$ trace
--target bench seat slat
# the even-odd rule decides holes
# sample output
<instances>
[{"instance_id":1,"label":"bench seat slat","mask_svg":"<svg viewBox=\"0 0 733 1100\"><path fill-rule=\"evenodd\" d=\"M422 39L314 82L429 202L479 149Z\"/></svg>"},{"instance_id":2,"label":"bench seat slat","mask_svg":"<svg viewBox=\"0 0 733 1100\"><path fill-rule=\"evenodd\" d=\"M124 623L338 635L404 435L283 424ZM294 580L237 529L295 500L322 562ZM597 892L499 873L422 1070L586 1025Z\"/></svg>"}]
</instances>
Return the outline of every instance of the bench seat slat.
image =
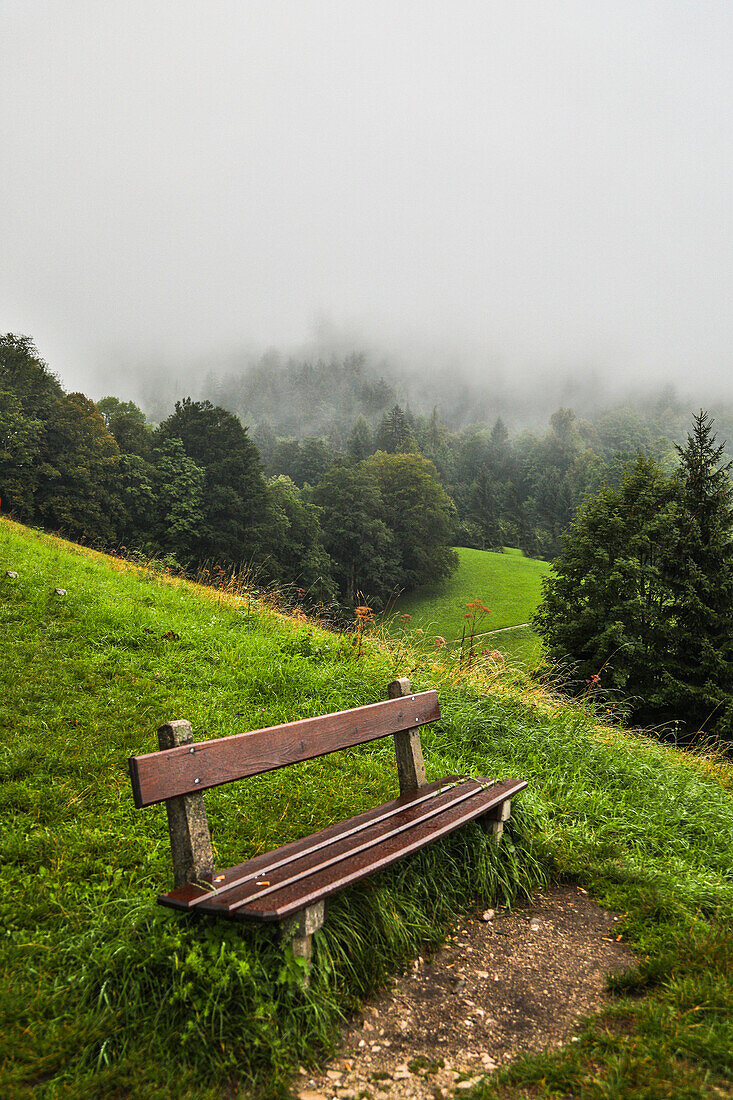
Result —
<instances>
[{"instance_id":1,"label":"bench seat slat","mask_svg":"<svg viewBox=\"0 0 733 1100\"><path fill-rule=\"evenodd\" d=\"M450 775L440 780L431 782L419 789L372 808L344 821L335 823L315 833L254 857L247 861L217 873L216 878L222 880L215 884L224 889L241 877L253 872L258 873L285 859L291 860L317 849L323 844L339 839L347 830L381 819L384 813L395 809L400 810L411 805L426 794L431 795L462 778L458 775ZM201 897L212 899L212 893L193 884L187 884L172 890L158 899L179 908L187 909L194 906Z\"/></svg>"},{"instance_id":2,"label":"bench seat slat","mask_svg":"<svg viewBox=\"0 0 733 1100\"><path fill-rule=\"evenodd\" d=\"M475 797L484 788L495 783L481 784L477 780L469 779L460 784L450 785L430 799L430 805L414 804L397 815L395 820L378 819L365 835L357 837L351 829L346 836L331 844L323 854L310 853L285 875L278 873L272 876L268 870L266 880L250 883L223 899L231 914L246 905L251 907L255 902L268 895L287 890L304 879L329 870L332 875L339 875L339 869L336 865L366 853L389 840L439 816L451 813L460 805ZM257 878L264 879L264 873Z\"/></svg>"},{"instance_id":3,"label":"bench seat slat","mask_svg":"<svg viewBox=\"0 0 733 1100\"><path fill-rule=\"evenodd\" d=\"M129 763L135 806L140 808L180 795L205 790L218 785L299 762L432 722L440 717L437 692L433 690L360 707L249 732L131 757Z\"/></svg>"},{"instance_id":4,"label":"bench seat slat","mask_svg":"<svg viewBox=\"0 0 733 1100\"><path fill-rule=\"evenodd\" d=\"M415 792L311 836L224 872L225 884L255 871L257 876L217 897L194 885L182 887L158 898L160 904L190 910L194 903L199 911L241 919L282 920L316 900L333 894L375 871L391 864L504 802L526 786L525 781L480 779L454 786L459 777L449 776ZM298 857L279 869L268 873L284 854ZM430 787L434 793L432 800L419 799ZM354 825L367 819L367 827L355 832ZM385 819L385 811L396 807L401 811ZM326 848L319 842L324 839L331 842ZM330 859L338 860L329 866L323 866ZM458 802L457 793L468 796ZM267 887L257 887L258 882L267 882Z\"/></svg>"},{"instance_id":5,"label":"bench seat slat","mask_svg":"<svg viewBox=\"0 0 733 1100\"><path fill-rule=\"evenodd\" d=\"M340 842L364 832L375 825L401 815L404 820L405 800L396 800L396 804L388 803L381 807L381 812L362 815L365 819L353 818L348 822L342 823L335 838ZM298 861L302 868L304 856L310 856L333 846L334 838L325 838L318 833L309 839L313 842L302 851L281 856L268 862L266 869L268 875ZM239 877L228 877L225 882L212 891L190 901L189 906L193 908L208 899L219 897L235 888L263 875L261 870L254 871L250 868ZM409 805L411 810L422 803L428 801L435 802L436 791L417 790L409 796ZM456 777L449 782L447 778L440 792L454 790L457 786L464 785L469 781L468 777ZM323 858L333 858L330 853ZM397 828L404 828L403 824Z\"/></svg>"}]
</instances>

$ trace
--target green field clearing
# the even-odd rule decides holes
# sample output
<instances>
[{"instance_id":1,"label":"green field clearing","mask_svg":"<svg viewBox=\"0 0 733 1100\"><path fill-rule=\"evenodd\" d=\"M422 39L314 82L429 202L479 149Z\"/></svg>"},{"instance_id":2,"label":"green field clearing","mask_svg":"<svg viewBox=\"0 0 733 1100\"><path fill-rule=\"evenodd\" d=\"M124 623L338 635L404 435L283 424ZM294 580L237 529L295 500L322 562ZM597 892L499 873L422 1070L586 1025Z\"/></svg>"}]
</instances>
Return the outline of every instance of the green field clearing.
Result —
<instances>
[{"instance_id":1,"label":"green field clearing","mask_svg":"<svg viewBox=\"0 0 733 1100\"><path fill-rule=\"evenodd\" d=\"M423 588L400 598L395 605L390 624L393 633L402 629L401 615L410 614L409 630L422 629L428 637L441 636L450 641L461 638L467 604L478 598L491 609L491 614L483 619L479 631L493 631L529 622L541 598L541 578L549 572L549 563L525 557L520 550L508 548L502 553L457 547L459 567L456 573L442 585ZM537 662L542 652L541 641L529 627L497 634L491 634L481 643L487 647L499 650L510 660L530 665Z\"/></svg>"},{"instance_id":2,"label":"green field clearing","mask_svg":"<svg viewBox=\"0 0 733 1100\"><path fill-rule=\"evenodd\" d=\"M689 755L602 724L592 704L559 703L518 673L471 680L442 652L439 665L401 642L397 651L367 637L362 653L351 637L285 618L275 611L93 553L2 519L0 534L0 1096L23 1100L284 1098L299 1064L311 1065L331 1049L343 1019L411 959L439 947L454 914L512 901L553 880L574 881L623 915L617 929L638 956L638 966L614 979L615 1000L601 1018L578 1024L579 1040L564 1050L527 1057L487 1078L474 1095L487 1098L581 1096L599 1100L730 1095L733 1084L733 770L730 763ZM416 690L438 686L443 717L422 738L428 777L467 772L528 779L499 849L478 826L469 826L331 900L327 924L316 935L312 983L304 990L299 969L274 928L195 920L155 905L155 893L170 888L170 860L165 810L133 808L126 758L155 748L155 727L172 717L191 719L198 739L242 731L379 700L388 680L410 673ZM388 739L206 792L212 836L221 867L252 856L396 795L393 741Z\"/></svg>"}]
</instances>

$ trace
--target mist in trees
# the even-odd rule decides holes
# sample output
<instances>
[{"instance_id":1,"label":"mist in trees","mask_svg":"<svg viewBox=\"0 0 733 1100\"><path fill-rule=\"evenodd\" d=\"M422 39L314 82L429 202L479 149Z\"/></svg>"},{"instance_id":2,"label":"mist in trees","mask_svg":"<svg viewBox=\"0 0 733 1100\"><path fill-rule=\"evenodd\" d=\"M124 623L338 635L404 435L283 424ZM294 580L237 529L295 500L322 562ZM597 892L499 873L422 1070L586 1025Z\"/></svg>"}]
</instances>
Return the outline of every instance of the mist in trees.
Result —
<instances>
[{"instance_id":1,"label":"mist in trees","mask_svg":"<svg viewBox=\"0 0 733 1100\"><path fill-rule=\"evenodd\" d=\"M564 406L554 412L544 432L512 432L502 416L455 431L447 425L437 405L422 414L395 399L401 385L376 376L362 356L347 357L336 364L281 363L278 372L257 376L262 388L248 394L263 418L247 417L247 428L235 413L207 400L182 399L154 425L135 403L110 396L100 400L96 411L80 397L68 396L25 338L8 336L3 345L4 396L2 411L4 429L5 499L14 510L82 537L119 538L176 554L184 562L216 557L222 562L261 561L281 579L289 555L273 548L273 532L282 525L296 489L305 504L319 509L317 492L334 493L331 472L372 462L372 455L423 456L450 503L451 524L436 524L437 539L489 550L515 545L532 555L552 558L560 549L561 535L585 497L603 484L618 485L627 465L641 449L670 469L677 461L673 440L679 437L680 412L667 393L645 412L620 407L590 421ZM400 525L396 516L390 527L390 554L399 556L398 570L367 570L375 593L395 584L413 586L438 577L429 553L423 560L394 541ZM300 397L300 418L275 421L276 410L285 407L283 387L292 385ZM372 556L378 562L387 551L379 526L385 515L375 504L372 515ZM364 590L364 582L340 570L340 591ZM314 561L305 526L292 520L292 531L302 531L304 560ZM63 474L36 486L39 469L52 470L60 462ZM281 481L277 503L266 481L282 477L292 484L287 494ZM315 414L324 431L317 436L302 433ZM305 567L293 580L312 578L313 568ZM407 478L414 465L402 458L402 476ZM272 420L300 432L288 437Z\"/></svg>"},{"instance_id":2,"label":"mist in trees","mask_svg":"<svg viewBox=\"0 0 733 1100\"><path fill-rule=\"evenodd\" d=\"M212 402L183 398L158 425L151 424L136 404L109 395L96 405L82 394L66 395L28 339L9 335L0 344L0 473L4 507L18 517L109 548L116 545L166 557L186 568L212 563L229 568L249 567L264 580L294 585L313 603L368 601L379 609L398 591L445 577L453 566L454 509L431 462L417 454L373 454L374 435L357 420L353 437L361 440L362 459L322 439L283 440L265 432L270 469L268 478L256 446L237 416ZM406 425L404 413L395 406L391 419Z\"/></svg>"},{"instance_id":3,"label":"mist in trees","mask_svg":"<svg viewBox=\"0 0 733 1100\"><path fill-rule=\"evenodd\" d=\"M283 439L266 420L250 429L232 412L207 400L184 397L155 425L136 404L109 395L96 404L83 394L67 394L28 338L10 334L0 339L0 496L4 512L96 545L159 556L190 570L209 565L250 569L263 581L297 588L299 601L344 612L360 603L383 609L397 592L444 581L456 567L455 545L497 549L516 545L528 554L556 558L535 623L555 661L571 660L583 691L603 687L622 694L636 722L680 724L687 736L700 727L733 741L733 709L728 692L733 663L733 497L728 459L706 412L697 415L681 443L672 438L679 414L667 404L646 411L615 408L590 421L564 405L552 413L544 433L512 433L502 419L452 432L435 408L421 415L400 404L386 384L368 416L360 410L350 424L333 421L326 435Z\"/></svg>"}]
</instances>

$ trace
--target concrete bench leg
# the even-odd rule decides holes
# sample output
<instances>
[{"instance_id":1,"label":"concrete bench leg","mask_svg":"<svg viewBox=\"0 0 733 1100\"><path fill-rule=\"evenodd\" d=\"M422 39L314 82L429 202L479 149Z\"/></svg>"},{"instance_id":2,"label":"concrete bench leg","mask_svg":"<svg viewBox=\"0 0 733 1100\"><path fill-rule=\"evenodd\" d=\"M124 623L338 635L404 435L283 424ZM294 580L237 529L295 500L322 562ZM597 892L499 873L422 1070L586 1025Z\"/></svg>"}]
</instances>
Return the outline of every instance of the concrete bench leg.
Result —
<instances>
[{"instance_id":1,"label":"concrete bench leg","mask_svg":"<svg viewBox=\"0 0 733 1100\"><path fill-rule=\"evenodd\" d=\"M290 942L294 955L304 959L306 963L305 978L305 985L309 985L310 971L312 956L312 939L313 933L322 927L325 920L326 903L323 899L305 908L284 921L282 927L282 934L286 942Z\"/></svg>"},{"instance_id":2,"label":"concrete bench leg","mask_svg":"<svg viewBox=\"0 0 733 1100\"><path fill-rule=\"evenodd\" d=\"M174 874L174 886L179 887L185 884L211 880L214 873L214 860L203 793L196 792L166 799L166 804ZM188 746L190 754L195 752L192 724L184 720L177 720L162 725L158 730L159 750Z\"/></svg>"},{"instance_id":3,"label":"concrete bench leg","mask_svg":"<svg viewBox=\"0 0 733 1100\"><path fill-rule=\"evenodd\" d=\"M480 818L481 824L484 829L491 834L496 844L500 843L503 833L504 827L504 823L510 819L511 813L511 800L507 800L500 805L494 808L485 815Z\"/></svg>"}]
</instances>

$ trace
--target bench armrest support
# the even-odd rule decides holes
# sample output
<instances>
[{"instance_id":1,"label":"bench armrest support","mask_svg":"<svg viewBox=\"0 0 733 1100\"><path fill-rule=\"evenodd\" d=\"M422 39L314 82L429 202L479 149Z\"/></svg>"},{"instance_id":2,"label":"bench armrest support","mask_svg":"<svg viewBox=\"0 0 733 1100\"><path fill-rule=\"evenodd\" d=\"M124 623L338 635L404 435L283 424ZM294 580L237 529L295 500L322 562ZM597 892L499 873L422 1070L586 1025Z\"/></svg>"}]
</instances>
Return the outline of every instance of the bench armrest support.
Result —
<instances>
[{"instance_id":1,"label":"bench armrest support","mask_svg":"<svg viewBox=\"0 0 733 1100\"><path fill-rule=\"evenodd\" d=\"M416 728L394 733L396 761L401 794L407 794L425 785L427 781L419 732ZM411 683L404 677L391 682L388 686L388 695L390 699L413 695Z\"/></svg>"},{"instance_id":2,"label":"bench armrest support","mask_svg":"<svg viewBox=\"0 0 733 1100\"><path fill-rule=\"evenodd\" d=\"M174 876L174 887L211 879L214 873L214 860L203 794L198 792L169 798L166 803ZM165 724L157 729L160 750L193 744L193 732L190 722L183 720L177 720Z\"/></svg>"}]
</instances>

